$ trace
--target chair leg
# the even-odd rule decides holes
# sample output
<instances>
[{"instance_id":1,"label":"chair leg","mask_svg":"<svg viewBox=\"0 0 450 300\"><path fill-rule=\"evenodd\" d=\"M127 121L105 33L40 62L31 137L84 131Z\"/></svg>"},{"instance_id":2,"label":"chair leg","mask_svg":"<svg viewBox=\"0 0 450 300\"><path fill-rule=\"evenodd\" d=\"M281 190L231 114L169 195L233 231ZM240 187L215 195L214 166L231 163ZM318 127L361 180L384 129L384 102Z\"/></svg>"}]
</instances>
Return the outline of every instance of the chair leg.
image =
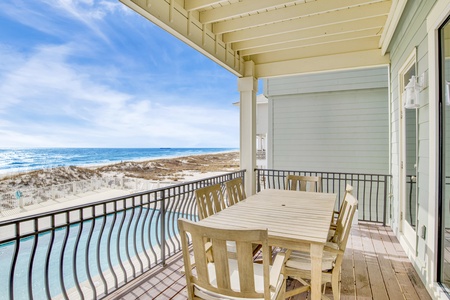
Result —
<instances>
[{"instance_id":1,"label":"chair leg","mask_svg":"<svg viewBox=\"0 0 450 300\"><path fill-rule=\"evenodd\" d=\"M341 272L336 272L339 274L333 274L332 277L332 285L333 299L335 300L339 300L340 298L340 278L339 273Z\"/></svg>"}]
</instances>

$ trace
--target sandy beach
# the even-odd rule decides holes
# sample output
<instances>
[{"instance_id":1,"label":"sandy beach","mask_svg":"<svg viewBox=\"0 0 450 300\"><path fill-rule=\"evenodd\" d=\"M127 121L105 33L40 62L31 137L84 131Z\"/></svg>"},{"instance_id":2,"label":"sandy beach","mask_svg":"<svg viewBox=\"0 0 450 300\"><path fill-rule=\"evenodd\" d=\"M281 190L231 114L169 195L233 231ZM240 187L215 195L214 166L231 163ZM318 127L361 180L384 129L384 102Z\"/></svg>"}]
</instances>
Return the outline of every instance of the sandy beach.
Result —
<instances>
[{"instance_id":1,"label":"sandy beach","mask_svg":"<svg viewBox=\"0 0 450 300\"><path fill-rule=\"evenodd\" d=\"M222 173L235 171L239 169L239 152L227 152L212 154L196 155L172 158L147 160L143 161L129 161L101 166L89 167L83 167L73 166L52 168L27 172L4 177L0 179L0 193L14 191L26 188L40 188L52 185L64 184L77 181L103 177L120 177L139 178L147 180L160 181L188 181L200 178L208 177L208 173Z\"/></svg>"},{"instance_id":2,"label":"sandy beach","mask_svg":"<svg viewBox=\"0 0 450 300\"><path fill-rule=\"evenodd\" d=\"M227 152L221 153L196 155L161 159L155 159L140 161L128 161L100 166L89 166L81 167L77 166L61 167L39 170L7 176L0 179L0 194L3 200L11 198L10 201L17 201L14 197L19 190L24 196L31 193L25 191L49 190L53 186L62 186L81 181L100 181L111 178L125 180L142 180L148 182L166 182L173 183L191 181L239 170L239 152ZM26 213L51 210L66 206L77 205L110 198L131 192L115 189L107 190L103 189L86 194L81 193L75 197L71 195L64 195L55 201L51 200L11 210L0 210L0 218L13 215L17 216Z\"/></svg>"}]
</instances>

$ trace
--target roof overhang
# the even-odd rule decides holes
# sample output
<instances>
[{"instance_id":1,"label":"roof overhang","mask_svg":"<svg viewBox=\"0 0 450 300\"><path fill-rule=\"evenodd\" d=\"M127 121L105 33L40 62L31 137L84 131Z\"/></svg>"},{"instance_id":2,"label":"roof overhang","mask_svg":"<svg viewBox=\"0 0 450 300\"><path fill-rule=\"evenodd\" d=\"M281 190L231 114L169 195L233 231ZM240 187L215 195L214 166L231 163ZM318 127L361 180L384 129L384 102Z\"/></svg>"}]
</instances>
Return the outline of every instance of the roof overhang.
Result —
<instances>
[{"instance_id":1,"label":"roof overhang","mask_svg":"<svg viewBox=\"0 0 450 300\"><path fill-rule=\"evenodd\" d=\"M292 1L280 0L119 0L124 4L219 64L240 77L249 75L245 68L245 61L254 61L253 76L259 78L344 69L362 68L389 64L388 46L407 0L314 0Z\"/></svg>"}]
</instances>

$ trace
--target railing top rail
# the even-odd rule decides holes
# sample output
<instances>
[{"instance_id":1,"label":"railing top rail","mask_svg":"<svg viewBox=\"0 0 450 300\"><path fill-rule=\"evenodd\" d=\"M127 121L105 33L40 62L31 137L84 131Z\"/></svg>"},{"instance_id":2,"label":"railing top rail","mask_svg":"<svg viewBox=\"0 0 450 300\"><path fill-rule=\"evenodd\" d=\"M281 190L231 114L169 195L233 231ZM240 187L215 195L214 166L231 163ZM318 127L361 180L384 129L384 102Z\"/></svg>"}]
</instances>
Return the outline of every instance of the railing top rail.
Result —
<instances>
[{"instance_id":1,"label":"railing top rail","mask_svg":"<svg viewBox=\"0 0 450 300\"><path fill-rule=\"evenodd\" d=\"M223 174L205 178L164 187L141 192L132 193L125 196L121 196L103 200L95 201L85 204L76 205L71 207L58 209L46 212L38 213L26 216L18 217L13 219L5 220L0 220L0 226L5 226L13 224L19 222L24 222L32 220L38 218L42 218L47 217L58 214L67 213L78 210L100 205L120 201L131 198L137 197L151 193L153 194L157 194L164 191L175 189L185 186L194 186L206 181L210 181L224 177L236 174L245 174L246 170L239 170L239 171L224 173Z\"/></svg>"},{"instance_id":2,"label":"railing top rail","mask_svg":"<svg viewBox=\"0 0 450 300\"><path fill-rule=\"evenodd\" d=\"M392 175L391 174L387 174L367 173L360 173L340 172L320 171L311 171L287 170L267 169L255 168L254 171L270 171L282 173L302 173L323 174L335 174L339 175L356 176L385 176L392 177Z\"/></svg>"}]
</instances>

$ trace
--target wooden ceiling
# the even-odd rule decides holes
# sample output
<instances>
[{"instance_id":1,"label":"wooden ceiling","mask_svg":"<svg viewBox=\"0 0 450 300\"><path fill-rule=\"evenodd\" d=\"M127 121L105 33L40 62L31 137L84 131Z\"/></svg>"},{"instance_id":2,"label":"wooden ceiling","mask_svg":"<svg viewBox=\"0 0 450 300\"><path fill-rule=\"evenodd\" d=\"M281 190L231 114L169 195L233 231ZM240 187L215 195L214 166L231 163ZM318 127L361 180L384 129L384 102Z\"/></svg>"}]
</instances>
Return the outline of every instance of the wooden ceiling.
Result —
<instances>
[{"instance_id":1,"label":"wooden ceiling","mask_svg":"<svg viewBox=\"0 0 450 300\"><path fill-rule=\"evenodd\" d=\"M275 0L119 0L129 7L218 63L238 76L252 75L258 78L334 70L385 65L389 63L388 46L407 0L305 0L299 1ZM246 66L252 66L252 70L246 70Z\"/></svg>"}]
</instances>

